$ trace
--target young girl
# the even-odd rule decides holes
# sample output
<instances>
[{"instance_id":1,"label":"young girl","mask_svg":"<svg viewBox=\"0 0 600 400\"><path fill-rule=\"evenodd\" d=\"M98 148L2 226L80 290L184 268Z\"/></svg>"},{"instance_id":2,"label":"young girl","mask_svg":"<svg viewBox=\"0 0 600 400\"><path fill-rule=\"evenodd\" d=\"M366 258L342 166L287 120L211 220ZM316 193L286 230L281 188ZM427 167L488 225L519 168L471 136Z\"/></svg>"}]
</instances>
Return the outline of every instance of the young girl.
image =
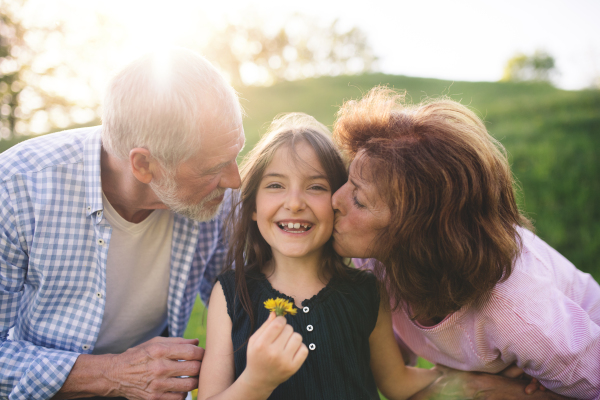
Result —
<instances>
[{"instance_id":1,"label":"young girl","mask_svg":"<svg viewBox=\"0 0 600 400\"><path fill-rule=\"evenodd\" d=\"M199 399L378 399L377 386L388 399L405 399L426 386L438 376L436 371L406 367L393 337L390 313L384 301L380 302L376 280L372 274L348 267L332 249L331 240L334 218L330 197L347 179L346 169L328 134L327 128L308 115L296 113L274 120L269 131L249 154L241 168L242 186L237 213L232 220L231 245L228 262L229 270L220 275L211 296L208 314L206 350L200 376ZM277 317L265 308L264 301L277 298L286 299L297 308L297 314Z\"/></svg>"}]
</instances>

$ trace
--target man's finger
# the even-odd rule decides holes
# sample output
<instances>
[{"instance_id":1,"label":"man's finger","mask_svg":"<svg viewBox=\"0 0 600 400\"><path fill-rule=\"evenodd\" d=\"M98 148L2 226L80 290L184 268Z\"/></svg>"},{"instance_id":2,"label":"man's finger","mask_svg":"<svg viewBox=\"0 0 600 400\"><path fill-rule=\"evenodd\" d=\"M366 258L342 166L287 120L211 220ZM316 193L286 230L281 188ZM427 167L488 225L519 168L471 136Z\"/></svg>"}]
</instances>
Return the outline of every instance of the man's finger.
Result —
<instances>
[{"instance_id":1,"label":"man's finger","mask_svg":"<svg viewBox=\"0 0 600 400\"><path fill-rule=\"evenodd\" d=\"M187 344L173 344L169 346L164 358L175 360L200 361L203 359L204 354L205 350L195 345Z\"/></svg>"},{"instance_id":2,"label":"man's finger","mask_svg":"<svg viewBox=\"0 0 600 400\"><path fill-rule=\"evenodd\" d=\"M165 391L172 392L188 392L198 388L198 381L199 381L197 377L189 377L187 378L170 378L166 380L167 384Z\"/></svg>"},{"instance_id":3,"label":"man's finger","mask_svg":"<svg viewBox=\"0 0 600 400\"><path fill-rule=\"evenodd\" d=\"M198 345L200 341L196 338L192 339L187 339L179 337L163 337L159 336L152 339L145 343L160 343L181 344L185 344Z\"/></svg>"},{"instance_id":4,"label":"man's finger","mask_svg":"<svg viewBox=\"0 0 600 400\"><path fill-rule=\"evenodd\" d=\"M182 376L197 377L199 374L201 366L201 362L197 361L171 361L166 364L170 371L167 376L172 377L180 377Z\"/></svg>"}]
</instances>

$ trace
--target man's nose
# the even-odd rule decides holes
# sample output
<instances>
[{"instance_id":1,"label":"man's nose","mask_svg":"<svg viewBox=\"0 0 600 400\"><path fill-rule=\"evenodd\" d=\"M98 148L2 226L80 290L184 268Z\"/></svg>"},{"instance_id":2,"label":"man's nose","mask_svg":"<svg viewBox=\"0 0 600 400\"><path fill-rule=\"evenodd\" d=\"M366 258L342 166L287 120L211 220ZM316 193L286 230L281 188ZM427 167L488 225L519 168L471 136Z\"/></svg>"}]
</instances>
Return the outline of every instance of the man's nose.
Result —
<instances>
[{"instance_id":1,"label":"man's nose","mask_svg":"<svg viewBox=\"0 0 600 400\"><path fill-rule=\"evenodd\" d=\"M241 179L238 167L236 163L232 163L231 165L227 166L222 175L219 185L220 187L225 188L238 189L241 185Z\"/></svg>"}]
</instances>

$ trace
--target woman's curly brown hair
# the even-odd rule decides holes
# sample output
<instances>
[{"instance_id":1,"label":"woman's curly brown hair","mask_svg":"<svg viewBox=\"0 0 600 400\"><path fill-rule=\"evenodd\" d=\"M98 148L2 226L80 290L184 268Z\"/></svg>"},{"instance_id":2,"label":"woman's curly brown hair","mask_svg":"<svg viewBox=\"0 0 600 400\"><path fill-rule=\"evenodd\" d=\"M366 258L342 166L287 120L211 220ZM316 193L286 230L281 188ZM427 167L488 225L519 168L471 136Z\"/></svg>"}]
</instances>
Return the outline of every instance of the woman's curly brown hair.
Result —
<instances>
[{"instance_id":1,"label":"woman's curly brown hair","mask_svg":"<svg viewBox=\"0 0 600 400\"><path fill-rule=\"evenodd\" d=\"M358 152L370 169L375 186L391 211L390 223L373 245L374 254L380 255L374 272L385 280L396 310L400 304L407 304L414 318L439 319L473 302L490 291L497 283L508 278L512 271L513 263L521 248L521 239L516 228L520 225L532 228L517 206L513 187L514 182L503 146L489 135L482 121L467 107L448 99L431 100L417 105L405 105L404 95L385 87L376 87L360 100L346 102L339 111L333 134L335 142L354 160Z\"/></svg>"}]
</instances>

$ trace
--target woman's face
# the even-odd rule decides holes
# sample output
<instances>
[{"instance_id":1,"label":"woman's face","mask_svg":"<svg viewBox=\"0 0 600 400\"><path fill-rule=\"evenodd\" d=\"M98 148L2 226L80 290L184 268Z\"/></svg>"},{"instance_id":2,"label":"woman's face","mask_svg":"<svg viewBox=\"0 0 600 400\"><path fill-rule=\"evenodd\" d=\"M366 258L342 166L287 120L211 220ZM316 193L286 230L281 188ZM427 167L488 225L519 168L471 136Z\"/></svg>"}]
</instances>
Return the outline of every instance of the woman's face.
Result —
<instances>
[{"instance_id":1,"label":"woman's face","mask_svg":"<svg viewBox=\"0 0 600 400\"><path fill-rule=\"evenodd\" d=\"M333 246L336 252L343 257L368 258L377 258L377 254L374 254L373 246L381 231L388 226L391 213L388 206L381 197L373 180L367 157L360 151L350 166L348 182L334 193L332 201L335 212L335 220L333 234L334 241Z\"/></svg>"}]
</instances>

